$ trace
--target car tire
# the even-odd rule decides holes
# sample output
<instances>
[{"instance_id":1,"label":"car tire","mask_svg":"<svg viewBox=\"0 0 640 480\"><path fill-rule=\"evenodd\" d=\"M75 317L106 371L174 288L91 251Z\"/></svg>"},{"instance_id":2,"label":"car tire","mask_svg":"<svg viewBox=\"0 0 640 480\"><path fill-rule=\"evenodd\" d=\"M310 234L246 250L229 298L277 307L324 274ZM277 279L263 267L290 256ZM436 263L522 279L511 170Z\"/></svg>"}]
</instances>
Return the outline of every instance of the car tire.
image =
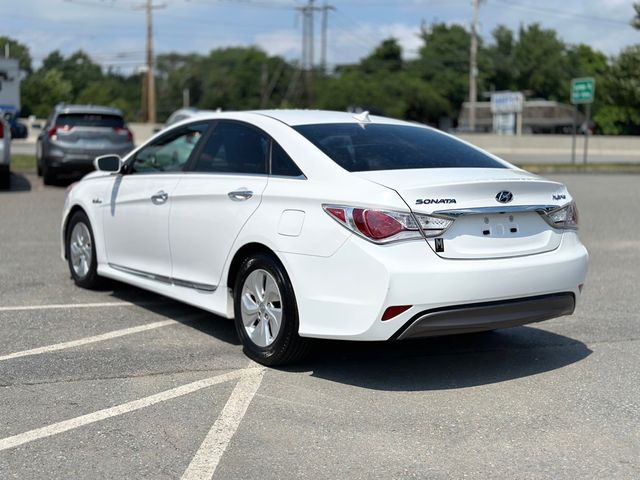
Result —
<instances>
[{"instance_id":1,"label":"car tire","mask_svg":"<svg viewBox=\"0 0 640 480\"><path fill-rule=\"evenodd\" d=\"M36 146L36 159L37 175L38 177L42 177L43 173L42 172L42 147L41 143L38 142Z\"/></svg>"},{"instance_id":2,"label":"car tire","mask_svg":"<svg viewBox=\"0 0 640 480\"><path fill-rule=\"evenodd\" d=\"M102 278L97 275L97 261L94 237L89 219L83 211L78 211L70 218L65 235L65 252L70 273L76 285L88 289L94 289L100 286Z\"/></svg>"},{"instance_id":3,"label":"car tire","mask_svg":"<svg viewBox=\"0 0 640 480\"><path fill-rule=\"evenodd\" d=\"M245 354L253 360L264 365L271 366L290 364L298 361L308 354L310 348L311 340L298 336L298 310L294 291L285 269L277 259L270 255L259 253L251 256L244 260L239 269L234 286L234 306L236 330L243 345ZM279 313L279 325L277 319Z\"/></svg>"},{"instance_id":4,"label":"car tire","mask_svg":"<svg viewBox=\"0 0 640 480\"><path fill-rule=\"evenodd\" d=\"M0 189L9 189L10 187L11 179L10 181L11 176L10 169L8 165L0 165Z\"/></svg>"},{"instance_id":5,"label":"car tire","mask_svg":"<svg viewBox=\"0 0 640 480\"><path fill-rule=\"evenodd\" d=\"M41 170L42 170L43 183L46 185L56 185L58 180L55 171L51 168L53 167L47 166L46 159L42 159L42 166Z\"/></svg>"}]
</instances>

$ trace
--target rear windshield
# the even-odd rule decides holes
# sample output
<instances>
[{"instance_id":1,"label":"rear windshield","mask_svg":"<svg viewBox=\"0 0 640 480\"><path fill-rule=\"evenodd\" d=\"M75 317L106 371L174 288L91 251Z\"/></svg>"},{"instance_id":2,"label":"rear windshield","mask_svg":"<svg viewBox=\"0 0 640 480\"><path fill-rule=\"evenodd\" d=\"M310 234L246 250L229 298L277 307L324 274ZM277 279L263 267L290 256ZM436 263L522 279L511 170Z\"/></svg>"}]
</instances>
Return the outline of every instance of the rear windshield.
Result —
<instances>
[{"instance_id":1,"label":"rear windshield","mask_svg":"<svg viewBox=\"0 0 640 480\"><path fill-rule=\"evenodd\" d=\"M343 168L351 172L383 170L437 168L508 168L489 156L463 143L431 129L402 125L374 124L349 124L322 124L297 126L293 127Z\"/></svg>"},{"instance_id":2,"label":"rear windshield","mask_svg":"<svg viewBox=\"0 0 640 480\"><path fill-rule=\"evenodd\" d=\"M74 113L72 114L62 114L57 117L56 121L56 125L61 126L61 125L78 126L104 127L115 128L124 128L124 121L122 117L117 115L86 113Z\"/></svg>"}]
</instances>

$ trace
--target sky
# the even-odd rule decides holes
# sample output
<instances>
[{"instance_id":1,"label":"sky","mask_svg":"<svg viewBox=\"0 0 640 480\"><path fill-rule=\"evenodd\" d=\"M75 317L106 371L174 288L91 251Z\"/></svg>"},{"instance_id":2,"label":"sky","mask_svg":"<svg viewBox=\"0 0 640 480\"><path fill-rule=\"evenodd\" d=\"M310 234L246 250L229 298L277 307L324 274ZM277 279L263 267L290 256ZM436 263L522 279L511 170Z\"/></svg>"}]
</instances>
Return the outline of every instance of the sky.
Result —
<instances>
[{"instance_id":1,"label":"sky","mask_svg":"<svg viewBox=\"0 0 640 480\"><path fill-rule=\"evenodd\" d=\"M0 35L7 35L28 45L36 67L47 54L56 49L67 55L81 48L101 65L128 73L144 64L145 34L145 12L140 8L147 0L0 0ZM308 0L154 0L154 47L156 53L179 52L206 53L217 47L256 45L271 54L282 55L291 60L300 58L302 22L298 8ZM328 65L354 62L366 55L385 38L394 37L399 40L406 58L415 57L421 43L417 35L422 23L442 22L469 25L472 11L471 0L328 0L335 9L329 13L328 46ZM479 34L489 43L491 31L498 25L503 24L515 30L522 24L538 23L558 31L560 37L567 43L585 43L610 55L616 54L625 47L640 42L640 33L628 24L633 16L632 0L482 0L479 15ZM318 62L320 21L316 15L316 60ZM325 0L316 0L316 5L322 5Z\"/></svg>"}]
</instances>

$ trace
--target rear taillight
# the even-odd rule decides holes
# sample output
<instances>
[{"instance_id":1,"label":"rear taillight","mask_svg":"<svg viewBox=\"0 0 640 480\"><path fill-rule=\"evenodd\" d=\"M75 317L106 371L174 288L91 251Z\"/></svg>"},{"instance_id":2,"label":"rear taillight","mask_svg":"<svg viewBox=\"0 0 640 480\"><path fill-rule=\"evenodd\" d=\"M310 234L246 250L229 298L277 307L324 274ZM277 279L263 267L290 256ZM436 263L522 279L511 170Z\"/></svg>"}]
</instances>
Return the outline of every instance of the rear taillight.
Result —
<instances>
[{"instance_id":1,"label":"rear taillight","mask_svg":"<svg viewBox=\"0 0 640 480\"><path fill-rule=\"evenodd\" d=\"M124 127L115 127L114 129L117 134L122 135L126 135L129 142L133 142L133 135L131 131L128 128Z\"/></svg>"},{"instance_id":2,"label":"rear taillight","mask_svg":"<svg viewBox=\"0 0 640 480\"><path fill-rule=\"evenodd\" d=\"M323 205L324 210L340 224L357 234L375 243L387 243L406 240L412 240L441 235L454 221L450 219L421 214L364 208L336 205Z\"/></svg>"},{"instance_id":3,"label":"rear taillight","mask_svg":"<svg viewBox=\"0 0 640 480\"><path fill-rule=\"evenodd\" d=\"M4 124L1 120L0 122L0 139L3 138L4 138Z\"/></svg>"},{"instance_id":4,"label":"rear taillight","mask_svg":"<svg viewBox=\"0 0 640 480\"><path fill-rule=\"evenodd\" d=\"M73 127L69 125L58 125L60 126L55 126L51 127L47 133L47 134L49 138L55 139L55 138L59 132L63 133L67 133L71 131Z\"/></svg>"},{"instance_id":5,"label":"rear taillight","mask_svg":"<svg viewBox=\"0 0 640 480\"><path fill-rule=\"evenodd\" d=\"M578 229L578 211L576 203L573 201L563 206L543 214L543 217L552 227L560 229Z\"/></svg>"}]
</instances>

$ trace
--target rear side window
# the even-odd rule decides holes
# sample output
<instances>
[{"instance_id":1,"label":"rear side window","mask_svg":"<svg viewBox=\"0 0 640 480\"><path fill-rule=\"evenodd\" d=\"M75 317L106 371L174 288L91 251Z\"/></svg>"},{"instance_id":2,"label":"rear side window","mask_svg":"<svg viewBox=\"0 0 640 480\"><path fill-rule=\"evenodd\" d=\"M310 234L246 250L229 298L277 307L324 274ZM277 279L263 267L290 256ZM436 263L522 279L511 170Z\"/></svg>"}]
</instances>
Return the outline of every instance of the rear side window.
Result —
<instances>
[{"instance_id":1,"label":"rear side window","mask_svg":"<svg viewBox=\"0 0 640 480\"><path fill-rule=\"evenodd\" d=\"M276 141L272 141L271 162L271 174L279 176L300 177L304 176L303 173L284 150Z\"/></svg>"},{"instance_id":2,"label":"rear side window","mask_svg":"<svg viewBox=\"0 0 640 480\"><path fill-rule=\"evenodd\" d=\"M93 127L124 128L125 123L122 117L117 115L86 113L74 113L72 114L61 114L56 119L56 126L60 126L67 125L71 127L82 127L86 126Z\"/></svg>"},{"instance_id":3,"label":"rear side window","mask_svg":"<svg viewBox=\"0 0 640 480\"><path fill-rule=\"evenodd\" d=\"M349 124L323 124L298 126L294 128L343 168L351 172L383 170L437 168L508 168L489 156L463 143L436 131L416 126L379 124Z\"/></svg>"},{"instance_id":4,"label":"rear side window","mask_svg":"<svg viewBox=\"0 0 640 480\"><path fill-rule=\"evenodd\" d=\"M193 170L197 172L255 174L266 174L270 140L267 136L256 129L240 123L220 121L207 139L197 159Z\"/></svg>"}]
</instances>

